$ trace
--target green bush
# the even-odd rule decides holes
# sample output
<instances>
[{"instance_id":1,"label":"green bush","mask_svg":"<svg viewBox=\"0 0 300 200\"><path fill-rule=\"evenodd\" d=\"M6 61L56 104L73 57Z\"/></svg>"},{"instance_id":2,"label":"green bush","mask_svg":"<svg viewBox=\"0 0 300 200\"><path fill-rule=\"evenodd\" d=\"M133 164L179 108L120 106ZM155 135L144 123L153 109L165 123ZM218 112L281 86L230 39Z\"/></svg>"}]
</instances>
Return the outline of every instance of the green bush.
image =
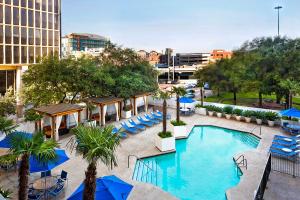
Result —
<instances>
[{"instance_id":1,"label":"green bush","mask_svg":"<svg viewBox=\"0 0 300 200\"><path fill-rule=\"evenodd\" d=\"M25 121L29 121L34 122L38 121L42 119L42 115L38 114L35 110L31 109L27 110L26 110L24 115L25 119Z\"/></svg>"},{"instance_id":2,"label":"green bush","mask_svg":"<svg viewBox=\"0 0 300 200\"><path fill-rule=\"evenodd\" d=\"M180 120L178 123L176 120L172 120L171 123L173 126L183 126L187 124L185 122Z\"/></svg>"},{"instance_id":3,"label":"green bush","mask_svg":"<svg viewBox=\"0 0 300 200\"><path fill-rule=\"evenodd\" d=\"M297 118L292 118L291 121L298 122L300 120Z\"/></svg>"},{"instance_id":4,"label":"green bush","mask_svg":"<svg viewBox=\"0 0 300 200\"><path fill-rule=\"evenodd\" d=\"M14 193L10 190L8 189L4 189L1 185L0 187L0 194L6 199L11 199L11 194Z\"/></svg>"},{"instance_id":5,"label":"green bush","mask_svg":"<svg viewBox=\"0 0 300 200\"><path fill-rule=\"evenodd\" d=\"M204 107L208 110L206 111L215 111L216 107L217 106L209 105Z\"/></svg>"},{"instance_id":6,"label":"green bush","mask_svg":"<svg viewBox=\"0 0 300 200\"><path fill-rule=\"evenodd\" d=\"M224 110L220 107L215 107L215 110L214 111L218 113L222 113L223 111Z\"/></svg>"},{"instance_id":7,"label":"green bush","mask_svg":"<svg viewBox=\"0 0 300 200\"><path fill-rule=\"evenodd\" d=\"M281 119L284 120L289 120L289 117L287 116L282 116Z\"/></svg>"},{"instance_id":8,"label":"green bush","mask_svg":"<svg viewBox=\"0 0 300 200\"><path fill-rule=\"evenodd\" d=\"M227 106L223 108L223 112L226 114L232 114L233 110L233 107L229 106Z\"/></svg>"},{"instance_id":9,"label":"green bush","mask_svg":"<svg viewBox=\"0 0 300 200\"><path fill-rule=\"evenodd\" d=\"M257 119L261 119L264 120L265 118L265 112L260 111L256 111L255 113L254 111L254 115Z\"/></svg>"},{"instance_id":10,"label":"green bush","mask_svg":"<svg viewBox=\"0 0 300 200\"><path fill-rule=\"evenodd\" d=\"M255 116L255 115L254 111L246 110L242 112L242 116L250 118L249 117Z\"/></svg>"},{"instance_id":11,"label":"green bush","mask_svg":"<svg viewBox=\"0 0 300 200\"><path fill-rule=\"evenodd\" d=\"M201 107L206 108L206 106L201 106L201 104L196 104L195 107L198 108L203 108Z\"/></svg>"},{"instance_id":12,"label":"green bush","mask_svg":"<svg viewBox=\"0 0 300 200\"><path fill-rule=\"evenodd\" d=\"M3 166L13 165L16 164L17 160L17 156L12 154L8 154L6 155L0 156L0 165Z\"/></svg>"},{"instance_id":13,"label":"green bush","mask_svg":"<svg viewBox=\"0 0 300 200\"><path fill-rule=\"evenodd\" d=\"M272 111L268 112L265 112L265 118L270 121L274 121L278 119L279 119L278 113L274 112L270 112Z\"/></svg>"},{"instance_id":14,"label":"green bush","mask_svg":"<svg viewBox=\"0 0 300 200\"><path fill-rule=\"evenodd\" d=\"M172 133L168 131L166 132L159 132L159 134L158 135L162 138L167 138L172 137Z\"/></svg>"},{"instance_id":15,"label":"green bush","mask_svg":"<svg viewBox=\"0 0 300 200\"><path fill-rule=\"evenodd\" d=\"M241 116L241 115L243 112L243 110L239 109L234 109L233 112L233 114L237 116Z\"/></svg>"}]
</instances>

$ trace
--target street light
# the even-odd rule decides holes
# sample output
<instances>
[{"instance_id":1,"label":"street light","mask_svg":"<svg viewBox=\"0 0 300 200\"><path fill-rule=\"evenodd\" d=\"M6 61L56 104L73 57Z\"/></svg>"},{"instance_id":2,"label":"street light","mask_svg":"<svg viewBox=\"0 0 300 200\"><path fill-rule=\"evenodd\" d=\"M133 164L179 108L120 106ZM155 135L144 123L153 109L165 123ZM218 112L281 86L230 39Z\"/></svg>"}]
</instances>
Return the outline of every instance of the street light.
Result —
<instances>
[{"instance_id":1,"label":"street light","mask_svg":"<svg viewBox=\"0 0 300 200\"><path fill-rule=\"evenodd\" d=\"M280 21L279 23L280 17L280 9L284 8L283 7L278 5L279 6L277 6L273 9L277 10L278 16L278 37L280 34Z\"/></svg>"}]
</instances>

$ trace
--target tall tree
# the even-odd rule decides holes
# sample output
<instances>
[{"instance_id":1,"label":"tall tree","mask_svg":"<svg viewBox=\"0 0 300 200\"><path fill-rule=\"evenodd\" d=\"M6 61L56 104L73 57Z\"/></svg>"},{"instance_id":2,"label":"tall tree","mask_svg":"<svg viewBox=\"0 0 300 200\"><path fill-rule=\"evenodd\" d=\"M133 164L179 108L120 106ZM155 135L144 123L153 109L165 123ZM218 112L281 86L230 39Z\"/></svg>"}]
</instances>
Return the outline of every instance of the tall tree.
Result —
<instances>
[{"instance_id":1,"label":"tall tree","mask_svg":"<svg viewBox=\"0 0 300 200\"><path fill-rule=\"evenodd\" d=\"M295 80L287 79L286 80L282 80L280 83L280 86L284 89L288 91L288 108L291 108L293 104L292 98L293 100L293 95L294 95L300 92L300 86L299 82L293 81Z\"/></svg>"},{"instance_id":2,"label":"tall tree","mask_svg":"<svg viewBox=\"0 0 300 200\"><path fill-rule=\"evenodd\" d=\"M162 100L163 100L163 128L162 132L165 133L167 132L167 100L170 99L171 95L172 94L168 91L164 91L160 90L161 91L158 91L155 97L156 98Z\"/></svg>"},{"instance_id":3,"label":"tall tree","mask_svg":"<svg viewBox=\"0 0 300 200\"><path fill-rule=\"evenodd\" d=\"M186 92L185 88L181 87L174 87L176 86L172 87L172 91L171 92L172 94L176 94L176 120L178 124L180 121L180 96L184 96L186 93Z\"/></svg>"}]
</instances>

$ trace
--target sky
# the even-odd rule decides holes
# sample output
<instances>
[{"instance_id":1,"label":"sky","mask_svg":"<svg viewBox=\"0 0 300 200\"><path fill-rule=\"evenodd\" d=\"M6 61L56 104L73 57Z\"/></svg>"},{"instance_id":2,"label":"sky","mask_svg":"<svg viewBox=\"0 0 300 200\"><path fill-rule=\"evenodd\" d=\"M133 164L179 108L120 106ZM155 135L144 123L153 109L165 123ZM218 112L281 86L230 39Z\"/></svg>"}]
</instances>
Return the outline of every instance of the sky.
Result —
<instances>
[{"instance_id":1,"label":"sky","mask_svg":"<svg viewBox=\"0 0 300 200\"><path fill-rule=\"evenodd\" d=\"M223 49L232 50L238 48L244 41L263 36L273 36L277 35L277 13L273 8L278 5L284 6L280 13L280 34L293 38L300 37L300 0L62 0L62 35L73 32L82 33L92 33L101 35L109 38L113 43L138 50L143 49L148 51L155 50L160 52L168 47L174 49L175 52L209 52L213 49Z\"/></svg>"}]
</instances>

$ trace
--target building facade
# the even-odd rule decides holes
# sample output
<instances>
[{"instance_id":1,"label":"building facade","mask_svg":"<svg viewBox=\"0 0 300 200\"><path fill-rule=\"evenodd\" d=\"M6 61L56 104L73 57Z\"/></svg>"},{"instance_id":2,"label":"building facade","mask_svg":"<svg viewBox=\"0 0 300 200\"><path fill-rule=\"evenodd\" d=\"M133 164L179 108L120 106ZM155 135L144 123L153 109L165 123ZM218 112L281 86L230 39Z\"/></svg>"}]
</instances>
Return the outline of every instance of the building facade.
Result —
<instances>
[{"instance_id":1,"label":"building facade","mask_svg":"<svg viewBox=\"0 0 300 200\"><path fill-rule=\"evenodd\" d=\"M27 70L28 65L37 63L40 57L52 54L60 54L60 38L61 28L60 24L61 20L61 0L0 0L0 93L4 94L9 87L13 88L16 93L21 89L21 77L23 72ZM17 98L17 103L20 101Z\"/></svg>"},{"instance_id":2,"label":"building facade","mask_svg":"<svg viewBox=\"0 0 300 200\"><path fill-rule=\"evenodd\" d=\"M213 50L211 54L211 61L215 61L221 59L230 59L232 57L232 53L231 51L221 50Z\"/></svg>"},{"instance_id":3,"label":"building facade","mask_svg":"<svg viewBox=\"0 0 300 200\"><path fill-rule=\"evenodd\" d=\"M137 54L142 58L148 61L151 65L156 66L158 63L159 65L161 54L156 51L153 50L153 51L148 52L144 50L141 50L137 51Z\"/></svg>"},{"instance_id":4,"label":"building facade","mask_svg":"<svg viewBox=\"0 0 300 200\"><path fill-rule=\"evenodd\" d=\"M175 65L178 66L186 65L190 66L195 65L207 65L209 62L211 54L209 53L177 53L175 59Z\"/></svg>"},{"instance_id":5,"label":"building facade","mask_svg":"<svg viewBox=\"0 0 300 200\"><path fill-rule=\"evenodd\" d=\"M62 38L62 56L65 57L72 55L76 57L81 56L85 54L89 55L96 56L102 52L106 45L109 40L109 39L99 35L94 34L82 33L71 33Z\"/></svg>"}]
</instances>

